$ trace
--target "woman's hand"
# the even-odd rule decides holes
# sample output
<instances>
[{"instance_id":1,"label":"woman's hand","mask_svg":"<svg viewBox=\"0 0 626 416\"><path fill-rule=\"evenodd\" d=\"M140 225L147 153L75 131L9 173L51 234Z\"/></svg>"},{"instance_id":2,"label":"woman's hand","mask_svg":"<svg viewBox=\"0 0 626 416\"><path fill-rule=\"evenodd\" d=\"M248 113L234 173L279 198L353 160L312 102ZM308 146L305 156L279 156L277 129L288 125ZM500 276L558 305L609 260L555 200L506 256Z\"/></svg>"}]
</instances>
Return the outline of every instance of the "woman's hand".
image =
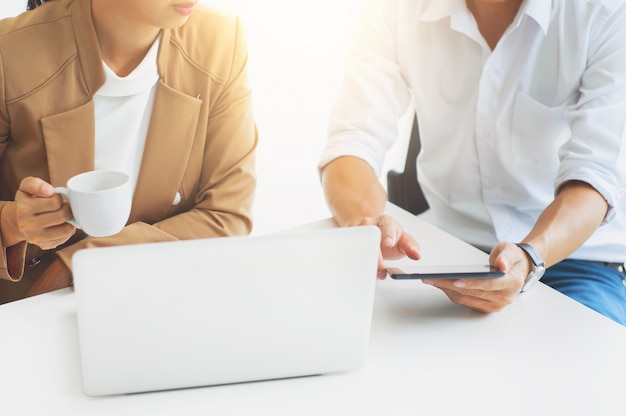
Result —
<instances>
[{"instance_id":1,"label":"woman's hand","mask_svg":"<svg viewBox=\"0 0 626 416\"><path fill-rule=\"evenodd\" d=\"M31 244L35 244L45 250L54 248L68 240L75 232L76 228L66 222L72 215L69 203L54 192L54 188L48 183L39 178L27 177L21 183L13 204L14 216L14 234L13 239L15 244L21 241L26 241Z\"/></svg>"}]
</instances>

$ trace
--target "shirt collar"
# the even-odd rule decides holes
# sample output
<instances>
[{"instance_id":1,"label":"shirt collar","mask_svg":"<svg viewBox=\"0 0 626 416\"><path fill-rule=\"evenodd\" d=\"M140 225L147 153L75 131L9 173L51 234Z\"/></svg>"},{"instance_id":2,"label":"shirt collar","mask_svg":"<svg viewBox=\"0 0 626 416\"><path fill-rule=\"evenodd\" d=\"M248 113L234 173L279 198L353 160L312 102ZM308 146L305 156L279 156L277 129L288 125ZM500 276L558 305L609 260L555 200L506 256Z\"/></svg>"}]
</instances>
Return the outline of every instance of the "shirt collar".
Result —
<instances>
[{"instance_id":1,"label":"shirt collar","mask_svg":"<svg viewBox=\"0 0 626 416\"><path fill-rule=\"evenodd\" d=\"M120 97L126 97L144 92L151 89L158 80L159 76L157 66L157 55L160 42L160 36L155 41L141 62L130 74L125 77L120 77L103 62L103 65L106 76L106 81L95 94L99 96Z\"/></svg>"},{"instance_id":2,"label":"shirt collar","mask_svg":"<svg viewBox=\"0 0 626 416\"><path fill-rule=\"evenodd\" d=\"M522 12L526 15L535 20L545 34L547 33L550 19L552 4L552 0L525 0L522 5Z\"/></svg>"},{"instance_id":3,"label":"shirt collar","mask_svg":"<svg viewBox=\"0 0 626 416\"><path fill-rule=\"evenodd\" d=\"M465 10L467 8L465 0L435 0L429 2L420 16L420 20L433 22L449 17L455 14L459 11Z\"/></svg>"},{"instance_id":4,"label":"shirt collar","mask_svg":"<svg viewBox=\"0 0 626 416\"><path fill-rule=\"evenodd\" d=\"M420 16L420 20L425 21L437 21L450 16L454 20L458 18L465 20L461 16L467 14L467 6L465 0L436 0L430 1ZM518 16L527 15L538 23L544 33L547 33L550 17L552 2L551 0L525 0L521 6L521 12Z\"/></svg>"}]
</instances>

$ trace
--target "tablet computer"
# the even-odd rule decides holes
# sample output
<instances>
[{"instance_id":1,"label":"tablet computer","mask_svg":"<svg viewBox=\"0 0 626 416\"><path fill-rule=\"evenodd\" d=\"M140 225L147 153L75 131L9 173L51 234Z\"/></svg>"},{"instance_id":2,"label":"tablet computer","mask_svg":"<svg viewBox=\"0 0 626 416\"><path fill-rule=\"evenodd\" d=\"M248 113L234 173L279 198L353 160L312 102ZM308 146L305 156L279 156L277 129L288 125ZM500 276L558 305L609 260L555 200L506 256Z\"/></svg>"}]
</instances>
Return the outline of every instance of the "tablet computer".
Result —
<instances>
[{"instance_id":1,"label":"tablet computer","mask_svg":"<svg viewBox=\"0 0 626 416\"><path fill-rule=\"evenodd\" d=\"M496 278L505 276L506 273L495 268L489 265L482 264L460 265L436 265L432 266L415 264L410 266L404 265L400 267L389 267L386 269L389 275L394 279L426 279L430 280L437 279L453 279Z\"/></svg>"}]
</instances>

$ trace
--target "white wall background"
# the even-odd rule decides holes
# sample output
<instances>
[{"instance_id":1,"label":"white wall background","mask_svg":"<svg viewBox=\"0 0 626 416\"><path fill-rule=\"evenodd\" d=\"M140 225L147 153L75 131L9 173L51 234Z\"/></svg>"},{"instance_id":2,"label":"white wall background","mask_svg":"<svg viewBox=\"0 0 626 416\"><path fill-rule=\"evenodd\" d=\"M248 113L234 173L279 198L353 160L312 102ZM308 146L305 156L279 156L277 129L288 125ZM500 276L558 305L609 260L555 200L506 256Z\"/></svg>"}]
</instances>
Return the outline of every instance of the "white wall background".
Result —
<instances>
[{"instance_id":1,"label":"white wall background","mask_svg":"<svg viewBox=\"0 0 626 416\"><path fill-rule=\"evenodd\" d=\"M323 197L316 168L317 162L326 140L326 131L328 115L341 82L347 45L351 27L364 0L318 0L311 2L292 0L202 0L200 1L240 15L247 29L249 49L249 71L254 97L254 109L260 137L257 160L258 186L254 211L255 221L254 235L295 226L330 216ZM26 0L0 0L0 17L15 15L25 10ZM402 166L404 143L399 143L399 149L389 157L388 167Z\"/></svg>"}]
</instances>

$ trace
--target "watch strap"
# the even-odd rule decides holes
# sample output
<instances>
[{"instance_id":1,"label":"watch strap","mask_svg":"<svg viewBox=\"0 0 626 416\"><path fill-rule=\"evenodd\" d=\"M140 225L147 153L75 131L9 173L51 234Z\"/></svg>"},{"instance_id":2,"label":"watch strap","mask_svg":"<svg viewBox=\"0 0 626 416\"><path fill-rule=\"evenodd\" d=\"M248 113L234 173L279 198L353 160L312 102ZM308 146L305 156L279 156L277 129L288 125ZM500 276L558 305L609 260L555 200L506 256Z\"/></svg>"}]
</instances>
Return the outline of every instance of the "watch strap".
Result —
<instances>
[{"instance_id":1,"label":"watch strap","mask_svg":"<svg viewBox=\"0 0 626 416\"><path fill-rule=\"evenodd\" d=\"M542 267L546 264L545 263L539 254L533 246L529 244L525 243L517 243L515 244L519 247L528 255L532 262L535 267Z\"/></svg>"},{"instance_id":2,"label":"watch strap","mask_svg":"<svg viewBox=\"0 0 626 416\"><path fill-rule=\"evenodd\" d=\"M517 246L525 252L531 261L534 267L533 268L528 275L522 288L520 292L524 292L530 289L543 275L545 271L545 263L544 261L537 251L532 245L525 243L516 243Z\"/></svg>"},{"instance_id":3,"label":"watch strap","mask_svg":"<svg viewBox=\"0 0 626 416\"><path fill-rule=\"evenodd\" d=\"M531 288L539 281L539 277L534 272L530 272L528 276L523 285L520 292L525 292L529 290Z\"/></svg>"}]
</instances>

